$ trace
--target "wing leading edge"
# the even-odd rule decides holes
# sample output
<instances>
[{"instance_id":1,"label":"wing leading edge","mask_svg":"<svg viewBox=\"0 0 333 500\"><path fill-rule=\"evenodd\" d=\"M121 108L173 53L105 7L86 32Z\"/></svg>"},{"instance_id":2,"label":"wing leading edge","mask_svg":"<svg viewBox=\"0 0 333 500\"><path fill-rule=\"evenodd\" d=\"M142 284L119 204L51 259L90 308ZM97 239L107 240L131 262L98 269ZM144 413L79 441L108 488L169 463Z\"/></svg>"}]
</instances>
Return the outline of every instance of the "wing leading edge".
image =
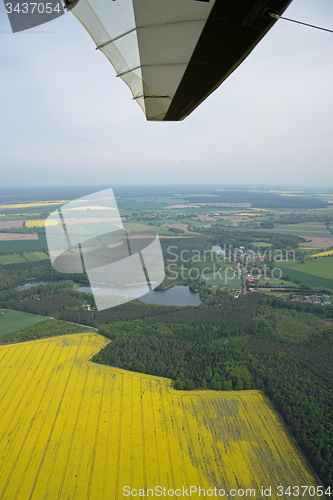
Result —
<instances>
[{"instance_id":1,"label":"wing leading edge","mask_svg":"<svg viewBox=\"0 0 333 500\"><path fill-rule=\"evenodd\" d=\"M238 67L276 22L268 13L282 14L292 0L118 0L78 0L73 7L68 6L89 32L96 44L96 48L104 53L114 67L118 76L129 86L133 96L145 113L147 120L162 121L176 121L183 120L198 106Z\"/></svg>"}]
</instances>

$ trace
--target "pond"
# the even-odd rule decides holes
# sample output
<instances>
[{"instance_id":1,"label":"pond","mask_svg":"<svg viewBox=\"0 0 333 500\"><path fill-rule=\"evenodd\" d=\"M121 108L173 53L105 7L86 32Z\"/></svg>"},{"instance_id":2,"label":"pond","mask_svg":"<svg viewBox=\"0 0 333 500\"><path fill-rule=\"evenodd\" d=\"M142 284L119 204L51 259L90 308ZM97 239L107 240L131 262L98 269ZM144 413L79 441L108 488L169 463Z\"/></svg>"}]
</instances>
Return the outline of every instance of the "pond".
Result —
<instances>
[{"instance_id":1,"label":"pond","mask_svg":"<svg viewBox=\"0 0 333 500\"><path fill-rule=\"evenodd\" d=\"M202 302L199 293L193 291L187 286L173 286L175 287L165 290L153 290L147 294L140 296L139 299L146 304L154 304L172 306L199 306ZM122 295L126 297L131 297L131 291L134 287L124 287L104 288L100 287L100 288L95 289L95 293L101 295ZM140 287L143 294L146 288L142 286L136 286L135 289L135 295L140 295ZM78 290L82 292L91 293L91 287L80 287Z\"/></svg>"},{"instance_id":2,"label":"pond","mask_svg":"<svg viewBox=\"0 0 333 500\"><path fill-rule=\"evenodd\" d=\"M32 280L24 284L17 287L16 286L16 290L23 291L21 290L26 290L36 286L45 285L51 285L56 283L59 281L53 280L48 280L42 281Z\"/></svg>"},{"instance_id":3,"label":"pond","mask_svg":"<svg viewBox=\"0 0 333 500\"><path fill-rule=\"evenodd\" d=\"M171 306L199 306L202 302L199 293L193 291L187 286L175 286L166 290L153 290L145 295L146 287L138 285L134 287L101 287L95 289L95 293L99 295L119 295L127 297L139 296L141 301L147 304L153 304ZM26 290L39 285L49 285L59 282L57 281L48 280L42 281L33 280L15 288L20 291ZM91 293L91 288L83 286L78 289L79 292ZM135 294L133 293L133 289L135 289ZM140 293L144 294L140 297Z\"/></svg>"}]
</instances>

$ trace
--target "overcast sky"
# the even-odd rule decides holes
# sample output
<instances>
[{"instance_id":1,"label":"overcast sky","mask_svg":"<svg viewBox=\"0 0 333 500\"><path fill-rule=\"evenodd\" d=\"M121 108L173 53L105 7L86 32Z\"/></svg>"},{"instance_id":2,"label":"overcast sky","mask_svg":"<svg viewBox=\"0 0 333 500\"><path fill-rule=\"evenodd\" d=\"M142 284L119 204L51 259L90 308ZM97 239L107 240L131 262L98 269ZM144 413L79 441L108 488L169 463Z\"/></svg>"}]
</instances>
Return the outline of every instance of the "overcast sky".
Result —
<instances>
[{"instance_id":1,"label":"overcast sky","mask_svg":"<svg viewBox=\"0 0 333 500\"><path fill-rule=\"evenodd\" d=\"M115 76L114 69L102 53L98 52L88 33L71 13L32 30L12 34L3 3L0 3L0 49L1 67L0 90L0 186L90 185L145 184L215 183L220 184L282 184L333 187L333 34L316 30L280 20L238 69L183 122L147 122L141 108L134 102L127 86ZM294 0L284 16L333 29L333 0Z\"/></svg>"}]
</instances>

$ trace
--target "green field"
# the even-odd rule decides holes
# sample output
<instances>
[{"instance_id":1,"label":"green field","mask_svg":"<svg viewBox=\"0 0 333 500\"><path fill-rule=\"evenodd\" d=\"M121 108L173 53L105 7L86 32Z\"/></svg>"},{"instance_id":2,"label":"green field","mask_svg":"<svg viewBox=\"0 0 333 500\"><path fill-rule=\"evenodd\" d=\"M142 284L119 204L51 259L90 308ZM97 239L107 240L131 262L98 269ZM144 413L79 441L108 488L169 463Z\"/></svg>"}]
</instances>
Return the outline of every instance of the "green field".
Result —
<instances>
[{"instance_id":1,"label":"green field","mask_svg":"<svg viewBox=\"0 0 333 500\"><path fill-rule=\"evenodd\" d=\"M0 312L0 338L5 335L14 332L18 331L35 324L46 320L47 318L19 311L1 309Z\"/></svg>"},{"instance_id":2,"label":"green field","mask_svg":"<svg viewBox=\"0 0 333 500\"><path fill-rule=\"evenodd\" d=\"M220 270L220 273L216 272L217 273L208 273L204 275L204 280L208 286L219 286L237 288L242 288L243 284L243 276L233 276L233 271Z\"/></svg>"},{"instance_id":3,"label":"green field","mask_svg":"<svg viewBox=\"0 0 333 500\"><path fill-rule=\"evenodd\" d=\"M310 223L290 224L277 224L274 229L280 229L280 230L284 229L289 231L290 230L302 231L317 232L325 232L326 230L326 226L322 223L324 222L314 222Z\"/></svg>"},{"instance_id":4,"label":"green field","mask_svg":"<svg viewBox=\"0 0 333 500\"><path fill-rule=\"evenodd\" d=\"M333 234L327 230L326 233L324 228L321 228L321 231L309 231L308 229L300 230L287 230L281 226L280 227L280 228L275 227L272 229L264 229L258 228L257 231L264 232L266 232L278 234L283 234L302 237L313 237L322 238L333 239Z\"/></svg>"},{"instance_id":5,"label":"green field","mask_svg":"<svg viewBox=\"0 0 333 500\"><path fill-rule=\"evenodd\" d=\"M29 253L25 253L24 256L28 261L36 261L45 260L49 259L49 256L43 252L31 252Z\"/></svg>"},{"instance_id":6,"label":"green field","mask_svg":"<svg viewBox=\"0 0 333 500\"><path fill-rule=\"evenodd\" d=\"M49 259L49 256L43 252L35 251L37 252L27 252L22 255L18 254L12 254L0 256L0 265L23 263L27 261L38 261L45 260Z\"/></svg>"},{"instance_id":7,"label":"green field","mask_svg":"<svg viewBox=\"0 0 333 500\"><path fill-rule=\"evenodd\" d=\"M268 231L272 233L276 233L280 234L283 233L296 236L317 237L328 238L332 238L333 234L327 229L323 222L309 222L311 223L289 224L276 224L274 228L270 229L266 229L258 228L259 231Z\"/></svg>"},{"instance_id":8,"label":"green field","mask_svg":"<svg viewBox=\"0 0 333 500\"><path fill-rule=\"evenodd\" d=\"M272 244L268 242L258 241L253 243L252 244L256 247L270 247L271 245Z\"/></svg>"},{"instance_id":9,"label":"green field","mask_svg":"<svg viewBox=\"0 0 333 500\"><path fill-rule=\"evenodd\" d=\"M275 279L271 278L265 279L263 278L257 282L257 287L266 286L267 281L268 282L270 287L280 287L285 288L289 287L294 288L298 288L298 285L290 281L286 281L282 279Z\"/></svg>"},{"instance_id":10,"label":"green field","mask_svg":"<svg viewBox=\"0 0 333 500\"><path fill-rule=\"evenodd\" d=\"M183 223L189 224L189 221L181 221L171 219L167 221L163 220L153 220L150 226L147 221L143 219L144 220L139 220L138 224L134 223L130 223L130 227L134 230L142 231L143 226L147 226L147 234L151 233L154 234L154 232L161 236L188 236L192 233L184 230L184 233L177 233L170 231L168 226L173 226L171 225ZM156 224L161 224L159 226Z\"/></svg>"},{"instance_id":11,"label":"green field","mask_svg":"<svg viewBox=\"0 0 333 500\"><path fill-rule=\"evenodd\" d=\"M282 271L284 276L289 276L294 280L298 280L306 285L317 287L325 287L333 289L333 258L329 257L320 257L313 260L305 261L304 264L297 262L284 263L278 266Z\"/></svg>"},{"instance_id":12,"label":"green field","mask_svg":"<svg viewBox=\"0 0 333 500\"><path fill-rule=\"evenodd\" d=\"M25 221L23 220L38 219L44 219L48 216L46 214L45 218L41 213L32 213L31 215L15 213L13 214L1 214L1 218L0 220L5 221L20 220Z\"/></svg>"},{"instance_id":13,"label":"green field","mask_svg":"<svg viewBox=\"0 0 333 500\"><path fill-rule=\"evenodd\" d=\"M17 263L21 263L26 262L26 259L20 255L18 254L11 254L9 255L4 255L0 256L0 265L12 264Z\"/></svg>"},{"instance_id":14,"label":"green field","mask_svg":"<svg viewBox=\"0 0 333 500\"><path fill-rule=\"evenodd\" d=\"M35 250L39 251L42 249L47 248L47 244L45 232L44 233L38 232L38 240L24 240L2 241L0 243L0 252L8 253L12 253L22 251L30 252Z\"/></svg>"}]
</instances>

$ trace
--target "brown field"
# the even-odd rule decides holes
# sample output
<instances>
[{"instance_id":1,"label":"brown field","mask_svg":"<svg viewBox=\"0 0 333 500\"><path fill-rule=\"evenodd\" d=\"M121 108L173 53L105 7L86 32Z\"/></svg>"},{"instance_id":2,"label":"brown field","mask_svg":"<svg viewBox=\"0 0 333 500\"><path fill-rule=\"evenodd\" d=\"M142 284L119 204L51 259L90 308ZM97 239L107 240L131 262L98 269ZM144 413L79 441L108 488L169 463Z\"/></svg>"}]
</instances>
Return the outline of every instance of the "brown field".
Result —
<instances>
[{"instance_id":1,"label":"brown field","mask_svg":"<svg viewBox=\"0 0 333 500\"><path fill-rule=\"evenodd\" d=\"M227 216L221 215L213 217L209 216L202 215L198 216L196 220L199 220L203 222L212 222L221 220L239 222L250 221L254 221L253 217L243 216L235 214L236 215L231 216ZM204 226L207 227L209 226Z\"/></svg>"},{"instance_id":2,"label":"brown field","mask_svg":"<svg viewBox=\"0 0 333 500\"><path fill-rule=\"evenodd\" d=\"M197 220L204 221L214 221L218 220L218 217L213 217L206 215L199 215L197 218Z\"/></svg>"},{"instance_id":3,"label":"brown field","mask_svg":"<svg viewBox=\"0 0 333 500\"><path fill-rule=\"evenodd\" d=\"M170 228L174 228L181 229L185 231L189 230L188 229L188 224L184 223L180 223L178 224L166 224L165 226Z\"/></svg>"},{"instance_id":4,"label":"brown field","mask_svg":"<svg viewBox=\"0 0 333 500\"><path fill-rule=\"evenodd\" d=\"M333 238L329 239L317 237L314 237L304 236L305 239L311 238L311 241L304 242L299 244L300 247L319 248L327 248L333 245Z\"/></svg>"},{"instance_id":5,"label":"brown field","mask_svg":"<svg viewBox=\"0 0 333 500\"><path fill-rule=\"evenodd\" d=\"M12 233L0 233L0 241L6 241L25 240L36 240L38 239L38 235L36 234L32 234Z\"/></svg>"},{"instance_id":6,"label":"brown field","mask_svg":"<svg viewBox=\"0 0 333 500\"><path fill-rule=\"evenodd\" d=\"M0 221L0 232L1 230L2 229L13 229L22 228L23 221L15 220L11 220L13 221Z\"/></svg>"},{"instance_id":7,"label":"brown field","mask_svg":"<svg viewBox=\"0 0 333 500\"><path fill-rule=\"evenodd\" d=\"M168 379L135 373L91 363L87 360L104 345L106 339L96 334L76 334L0 347L0 429L0 500L120 500L124 498L124 485L137 490L128 496L131 500L155 496L151 492L138 494L140 489L166 488L165 499L170 500L181 496L173 490L201 486L208 494L191 493L194 499L212 497L213 487L224 491L224 499L245 497L244 490L256 489L252 498L262 499L261 486L272 488L271 500L290 498L278 496L278 488L296 485L317 486L317 482L279 417L263 394L258 391L174 391ZM302 496L294 493L291 498L319 500L318 494ZM232 489L244 492L234 495Z\"/></svg>"}]
</instances>

